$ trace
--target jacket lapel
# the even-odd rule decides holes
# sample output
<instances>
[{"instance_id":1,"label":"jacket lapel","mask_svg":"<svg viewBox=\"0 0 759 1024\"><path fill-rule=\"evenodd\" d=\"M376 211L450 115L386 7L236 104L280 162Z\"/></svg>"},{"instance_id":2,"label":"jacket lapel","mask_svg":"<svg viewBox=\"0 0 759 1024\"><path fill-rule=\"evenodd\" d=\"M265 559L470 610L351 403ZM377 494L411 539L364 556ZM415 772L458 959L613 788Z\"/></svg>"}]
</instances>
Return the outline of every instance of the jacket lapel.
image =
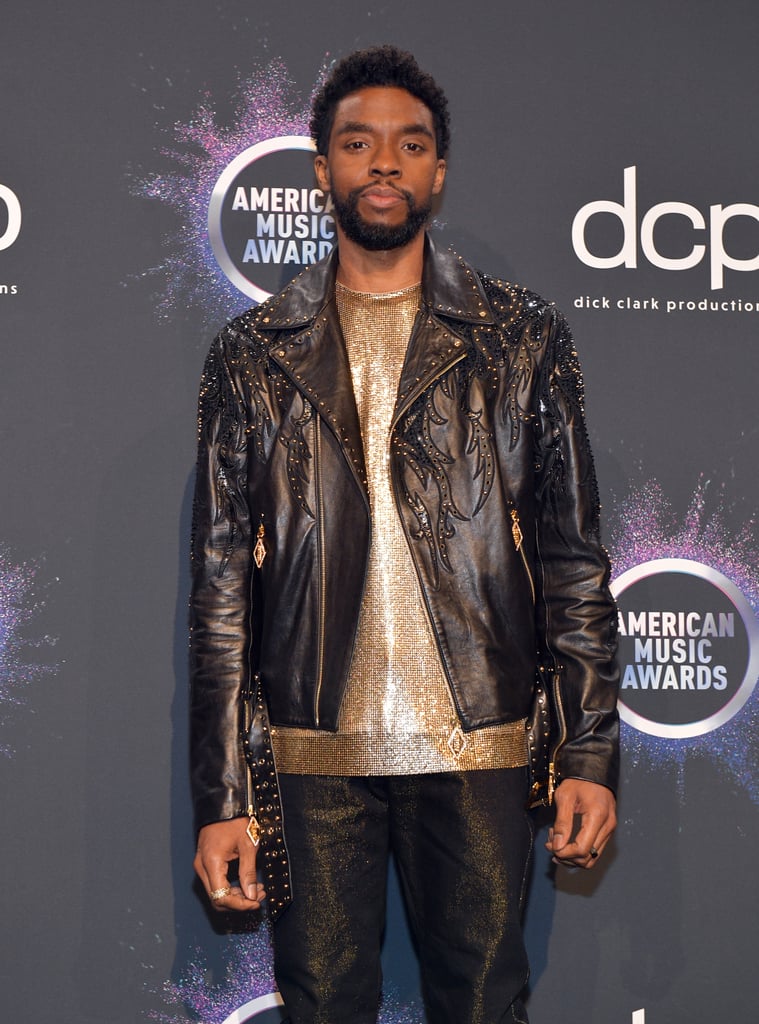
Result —
<instances>
[{"instance_id":1,"label":"jacket lapel","mask_svg":"<svg viewBox=\"0 0 759 1024\"><path fill-rule=\"evenodd\" d=\"M328 261L314 266L305 271L279 295L260 325L265 330L276 331L278 336L270 349L270 355L314 408L335 436L368 501L366 469L358 414L347 352L340 327L334 296L335 253Z\"/></svg>"},{"instance_id":2,"label":"jacket lapel","mask_svg":"<svg viewBox=\"0 0 759 1024\"><path fill-rule=\"evenodd\" d=\"M393 423L395 424L420 394L434 381L467 355L469 344L463 326L477 324L490 324L494 322L479 279L470 267L456 254L450 251L438 251L428 236L426 240L423 280L423 295L425 303L410 340L401 374Z\"/></svg>"}]
</instances>

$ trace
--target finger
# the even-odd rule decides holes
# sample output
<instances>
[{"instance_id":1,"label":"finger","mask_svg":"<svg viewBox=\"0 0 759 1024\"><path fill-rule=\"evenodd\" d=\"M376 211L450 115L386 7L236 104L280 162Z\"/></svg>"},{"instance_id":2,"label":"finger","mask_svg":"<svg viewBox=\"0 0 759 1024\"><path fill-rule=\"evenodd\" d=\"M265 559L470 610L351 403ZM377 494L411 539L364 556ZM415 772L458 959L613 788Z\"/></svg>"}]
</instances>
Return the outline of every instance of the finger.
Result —
<instances>
[{"instance_id":1,"label":"finger","mask_svg":"<svg viewBox=\"0 0 759 1024\"><path fill-rule=\"evenodd\" d=\"M208 880L206 891L213 908L217 910L223 910L246 911L259 908L260 902L263 897L263 890L262 886L255 886L245 893L239 883L229 881L225 864L223 869L212 870L207 873Z\"/></svg>"},{"instance_id":2,"label":"finger","mask_svg":"<svg viewBox=\"0 0 759 1024\"><path fill-rule=\"evenodd\" d=\"M574 824L574 805L566 801L560 803L557 799L557 808L555 820L553 826L549 831L550 849L557 854L569 841L572 835Z\"/></svg>"},{"instance_id":3,"label":"finger","mask_svg":"<svg viewBox=\"0 0 759 1024\"><path fill-rule=\"evenodd\" d=\"M257 881L256 862L257 848L251 841L241 847L239 858L239 877L241 890L249 899L259 901L265 897L264 886Z\"/></svg>"},{"instance_id":4,"label":"finger","mask_svg":"<svg viewBox=\"0 0 759 1024\"><path fill-rule=\"evenodd\" d=\"M583 825L575 840L566 844L559 850L554 850L549 842L545 846L554 854L553 859L554 863L585 868L590 868L594 867L604 850L610 839L614 829L606 823L599 829L595 824Z\"/></svg>"},{"instance_id":5,"label":"finger","mask_svg":"<svg viewBox=\"0 0 759 1024\"><path fill-rule=\"evenodd\" d=\"M605 837L601 831L602 820L591 814L584 814L581 820L581 826L574 838L561 852L566 855L579 860L598 859L592 856L591 850L600 853Z\"/></svg>"},{"instance_id":6,"label":"finger","mask_svg":"<svg viewBox=\"0 0 759 1024\"><path fill-rule=\"evenodd\" d=\"M195 869L214 909L221 910L247 911L259 908L264 895L262 886L255 886L244 893L240 886L230 884L228 873L228 861L215 857L204 857L199 850L194 861Z\"/></svg>"},{"instance_id":7,"label":"finger","mask_svg":"<svg viewBox=\"0 0 759 1024\"><path fill-rule=\"evenodd\" d=\"M255 885L244 892L240 884L230 883L225 864L223 870L211 870L208 874L208 885L206 890L212 905L217 910L226 910L245 911L259 908L262 897L262 887Z\"/></svg>"},{"instance_id":8,"label":"finger","mask_svg":"<svg viewBox=\"0 0 759 1024\"><path fill-rule=\"evenodd\" d=\"M593 807L582 815L580 829L575 837L575 842L577 849L575 856L592 861L597 860L614 831L616 827L616 816L613 808L610 812L601 807L597 808Z\"/></svg>"},{"instance_id":9,"label":"finger","mask_svg":"<svg viewBox=\"0 0 759 1024\"><path fill-rule=\"evenodd\" d=\"M594 867L601 855L604 844L598 847L594 846L590 847L587 853L582 850L578 849L576 843L571 843L564 847L560 853L554 854L552 859L554 864L572 867L577 867L587 869Z\"/></svg>"},{"instance_id":10,"label":"finger","mask_svg":"<svg viewBox=\"0 0 759 1024\"><path fill-rule=\"evenodd\" d=\"M252 899L245 895L238 885L220 887L209 892L209 897L212 907L218 911L231 911L242 912L260 909L260 898Z\"/></svg>"}]
</instances>

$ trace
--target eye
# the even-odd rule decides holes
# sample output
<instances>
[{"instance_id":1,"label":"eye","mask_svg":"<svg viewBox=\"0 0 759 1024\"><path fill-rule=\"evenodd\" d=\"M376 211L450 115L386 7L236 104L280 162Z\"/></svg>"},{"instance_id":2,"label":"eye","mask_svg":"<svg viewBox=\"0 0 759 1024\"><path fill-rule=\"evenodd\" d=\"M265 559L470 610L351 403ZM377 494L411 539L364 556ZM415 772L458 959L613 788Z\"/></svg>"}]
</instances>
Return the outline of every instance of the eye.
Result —
<instances>
[{"instance_id":1,"label":"eye","mask_svg":"<svg viewBox=\"0 0 759 1024\"><path fill-rule=\"evenodd\" d=\"M404 144L404 148L408 151L413 153L422 152L425 150L425 146L419 142L413 141L409 141Z\"/></svg>"},{"instance_id":2,"label":"eye","mask_svg":"<svg viewBox=\"0 0 759 1024\"><path fill-rule=\"evenodd\" d=\"M349 150L360 150L368 147L368 145L365 141L361 140L352 140L347 143L345 148Z\"/></svg>"}]
</instances>

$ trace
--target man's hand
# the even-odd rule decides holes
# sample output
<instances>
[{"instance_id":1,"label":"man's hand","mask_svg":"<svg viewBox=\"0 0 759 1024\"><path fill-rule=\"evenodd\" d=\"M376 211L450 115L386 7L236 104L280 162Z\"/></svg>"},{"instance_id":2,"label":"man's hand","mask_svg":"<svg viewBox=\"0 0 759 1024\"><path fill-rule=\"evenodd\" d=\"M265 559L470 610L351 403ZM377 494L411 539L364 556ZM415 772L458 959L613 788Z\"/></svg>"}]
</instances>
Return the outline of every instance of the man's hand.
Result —
<instances>
[{"instance_id":1,"label":"man's hand","mask_svg":"<svg viewBox=\"0 0 759 1024\"><path fill-rule=\"evenodd\" d=\"M555 792L556 817L553 827L549 831L546 849L553 854L554 863L592 869L616 827L616 805L613 793L607 787L585 780L567 778L560 783Z\"/></svg>"},{"instance_id":2,"label":"man's hand","mask_svg":"<svg viewBox=\"0 0 759 1024\"><path fill-rule=\"evenodd\" d=\"M245 911L259 909L261 901L266 895L262 885L256 881L256 848L246 832L249 819L241 817L206 825L199 833L197 850L193 865L215 909ZM229 885L228 865L239 860L239 884Z\"/></svg>"}]
</instances>

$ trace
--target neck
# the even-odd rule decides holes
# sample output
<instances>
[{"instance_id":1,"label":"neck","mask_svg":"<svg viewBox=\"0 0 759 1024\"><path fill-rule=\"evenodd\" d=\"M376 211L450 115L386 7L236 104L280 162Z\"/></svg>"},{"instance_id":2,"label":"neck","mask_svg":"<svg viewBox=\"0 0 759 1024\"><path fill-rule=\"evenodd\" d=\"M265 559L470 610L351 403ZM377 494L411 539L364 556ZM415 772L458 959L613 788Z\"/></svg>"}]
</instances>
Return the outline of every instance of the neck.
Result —
<instances>
[{"instance_id":1,"label":"neck","mask_svg":"<svg viewBox=\"0 0 759 1024\"><path fill-rule=\"evenodd\" d=\"M338 228L338 259L337 280L351 290L376 293L397 291L418 283L422 276L424 245L424 232L420 232L409 244L400 248L386 251L371 251L364 249L347 239Z\"/></svg>"}]
</instances>

